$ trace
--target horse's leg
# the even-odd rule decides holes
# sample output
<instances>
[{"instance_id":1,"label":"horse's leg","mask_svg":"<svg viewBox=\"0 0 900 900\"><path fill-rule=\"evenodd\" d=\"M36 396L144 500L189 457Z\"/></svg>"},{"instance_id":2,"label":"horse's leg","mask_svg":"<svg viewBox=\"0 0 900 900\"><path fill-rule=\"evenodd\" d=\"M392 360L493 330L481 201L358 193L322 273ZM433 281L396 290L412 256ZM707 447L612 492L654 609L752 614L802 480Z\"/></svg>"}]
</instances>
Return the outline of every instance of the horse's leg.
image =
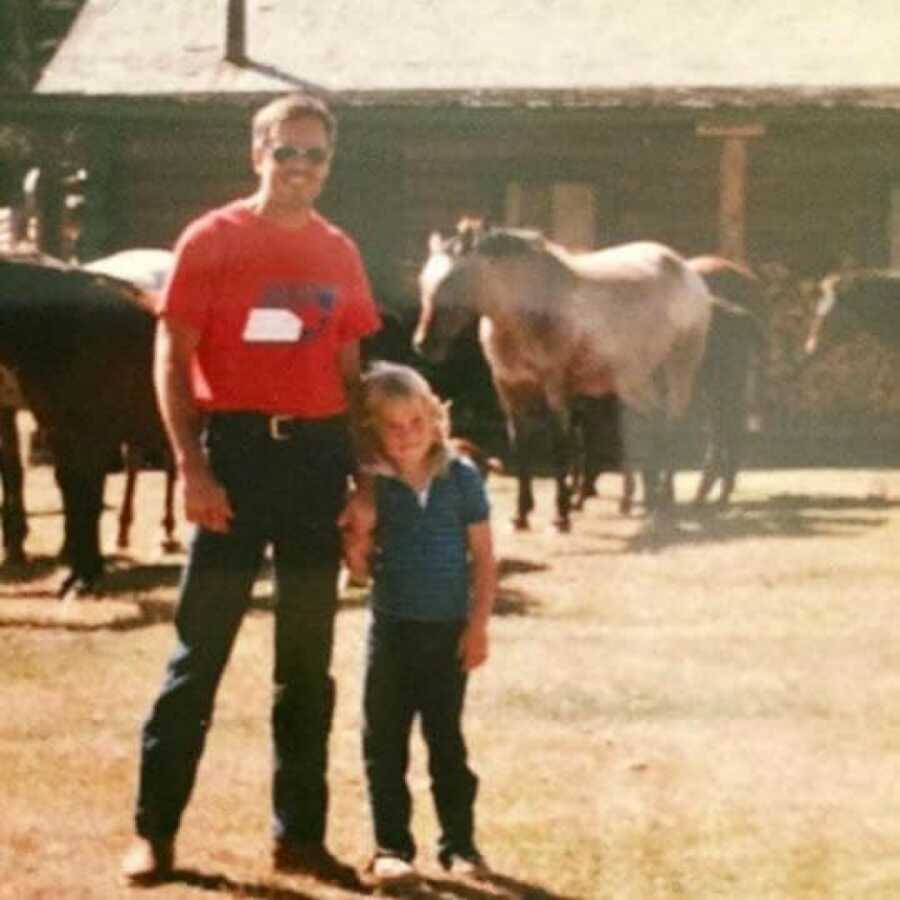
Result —
<instances>
[{"instance_id":1,"label":"horse's leg","mask_svg":"<svg viewBox=\"0 0 900 900\"><path fill-rule=\"evenodd\" d=\"M117 547L121 549L128 548L130 541L130 531L134 517L134 504L137 476L142 463L142 454L137 447L130 443L125 445L124 454L125 480L124 493L118 521Z\"/></svg>"},{"instance_id":2,"label":"horse's leg","mask_svg":"<svg viewBox=\"0 0 900 900\"><path fill-rule=\"evenodd\" d=\"M694 505L699 506L705 502L722 472L723 458L723 411L721 391L715 381L705 373L702 395L702 417L705 426L706 436L700 479L694 499Z\"/></svg>"},{"instance_id":3,"label":"horse's leg","mask_svg":"<svg viewBox=\"0 0 900 900\"><path fill-rule=\"evenodd\" d=\"M533 437L531 425L525 417L514 416L508 420L508 433L518 485L517 510L513 525L516 530L526 530L529 526L528 517L534 507L532 484L531 460L533 449Z\"/></svg>"},{"instance_id":4,"label":"horse's leg","mask_svg":"<svg viewBox=\"0 0 900 900\"><path fill-rule=\"evenodd\" d=\"M0 411L0 479L2 479L3 495L2 520L4 549L7 562L19 565L25 561L24 544L28 529L24 503L24 473L21 454L21 447L16 419L17 411L11 407L2 407Z\"/></svg>"},{"instance_id":5,"label":"horse's leg","mask_svg":"<svg viewBox=\"0 0 900 900\"><path fill-rule=\"evenodd\" d=\"M623 450L623 459L637 457L637 467L640 472L643 485L644 508L647 513L654 512L659 505L660 486L659 482L660 460L665 458L665 425L662 413L662 399L658 379L644 377L640 374L624 372L620 379L618 390L621 401L630 413L628 419L631 438L628 451ZM634 485L632 481L631 491L633 496Z\"/></svg>"},{"instance_id":6,"label":"horse's leg","mask_svg":"<svg viewBox=\"0 0 900 900\"><path fill-rule=\"evenodd\" d=\"M570 492L569 481L571 457L571 430L568 410L564 407L551 413L551 438L556 484L556 503L557 513L554 525L560 532L567 532L570 527Z\"/></svg>"},{"instance_id":7,"label":"horse's leg","mask_svg":"<svg viewBox=\"0 0 900 900\"><path fill-rule=\"evenodd\" d=\"M610 393L599 397L578 397L578 429L580 433L582 448L579 480L576 484L577 492L573 508L581 508L586 499L597 495L596 482L603 471L618 472L624 476L623 493L619 505L620 511L627 513L631 509L634 492L634 477L626 458L621 401L617 394Z\"/></svg>"},{"instance_id":8,"label":"horse's leg","mask_svg":"<svg viewBox=\"0 0 900 900\"><path fill-rule=\"evenodd\" d=\"M622 469L623 483L623 489L619 504L619 510L621 514L626 515L630 514L633 506L633 500L636 487L636 483L634 471L629 463L623 459Z\"/></svg>"},{"instance_id":9,"label":"horse's leg","mask_svg":"<svg viewBox=\"0 0 900 900\"><path fill-rule=\"evenodd\" d=\"M639 468L643 489L643 505L646 513L654 513L662 504L661 466L667 458L666 431L664 416L658 409L638 417L634 420L635 442L638 448Z\"/></svg>"},{"instance_id":10,"label":"horse's leg","mask_svg":"<svg viewBox=\"0 0 900 900\"><path fill-rule=\"evenodd\" d=\"M582 403L580 428L582 448L582 458L580 476L578 487L578 508L582 507L586 499L597 495L596 483L601 471L601 457L606 449L601 443L601 439L605 432L607 423L604 412L605 398L584 397ZM570 424L570 453L574 437L574 427Z\"/></svg>"},{"instance_id":11,"label":"horse's leg","mask_svg":"<svg viewBox=\"0 0 900 900\"><path fill-rule=\"evenodd\" d=\"M746 384L739 384L733 403L728 409L723 422L721 439L722 447L722 456L721 471L722 485L718 503L722 507L727 506L736 484L737 474L743 459L747 436L746 422L748 399L745 392L747 388Z\"/></svg>"},{"instance_id":12,"label":"horse's leg","mask_svg":"<svg viewBox=\"0 0 900 900\"><path fill-rule=\"evenodd\" d=\"M602 397L605 411L604 420L609 456L610 471L620 471L623 477L623 486L619 504L620 514L627 515L631 512L635 490L635 477L626 446L624 410L621 398L615 392Z\"/></svg>"},{"instance_id":13,"label":"horse's leg","mask_svg":"<svg viewBox=\"0 0 900 900\"><path fill-rule=\"evenodd\" d=\"M694 500L695 505L700 506L706 501L722 470L722 449L720 443L720 437L712 433L708 436L708 440L701 471L701 477Z\"/></svg>"},{"instance_id":14,"label":"horse's leg","mask_svg":"<svg viewBox=\"0 0 900 900\"><path fill-rule=\"evenodd\" d=\"M174 459L170 451L164 450L165 462L164 466L165 476L165 494L162 524L164 534L163 551L168 552L175 552L180 549L180 543L174 538L175 524L174 510L176 473Z\"/></svg>"},{"instance_id":15,"label":"horse's leg","mask_svg":"<svg viewBox=\"0 0 900 900\"><path fill-rule=\"evenodd\" d=\"M588 457L588 442L586 416L585 410L579 399L572 406L570 421L571 435L570 475L571 509L576 510L582 509L587 496L587 469L590 464Z\"/></svg>"},{"instance_id":16,"label":"horse's leg","mask_svg":"<svg viewBox=\"0 0 900 900\"><path fill-rule=\"evenodd\" d=\"M108 454L79 451L57 445L53 447L56 464L56 476L63 498L66 554L70 570L59 591L61 597L91 592L103 571L99 529Z\"/></svg>"},{"instance_id":17,"label":"horse's leg","mask_svg":"<svg viewBox=\"0 0 900 900\"><path fill-rule=\"evenodd\" d=\"M652 428L653 433L648 440L648 446L645 459L641 469L645 509L649 514L658 510L663 503L661 498L662 490L659 463L661 445L665 429L660 427Z\"/></svg>"},{"instance_id":18,"label":"horse's leg","mask_svg":"<svg viewBox=\"0 0 900 900\"><path fill-rule=\"evenodd\" d=\"M665 465L664 487L661 498L668 509L675 505L674 475L685 435L685 420L695 381L704 354L705 330L687 335L673 349L664 367L665 397L664 431L661 446Z\"/></svg>"}]
</instances>

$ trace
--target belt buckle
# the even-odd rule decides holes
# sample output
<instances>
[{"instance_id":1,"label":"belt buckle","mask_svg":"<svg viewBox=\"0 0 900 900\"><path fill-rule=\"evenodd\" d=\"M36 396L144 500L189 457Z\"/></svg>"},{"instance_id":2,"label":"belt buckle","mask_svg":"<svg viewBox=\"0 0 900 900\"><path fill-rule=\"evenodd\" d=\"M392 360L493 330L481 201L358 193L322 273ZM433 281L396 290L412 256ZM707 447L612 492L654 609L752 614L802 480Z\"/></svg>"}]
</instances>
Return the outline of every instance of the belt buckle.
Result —
<instances>
[{"instance_id":1,"label":"belt buckle","mask_svg":"<svg viewBox=\"0 0 900 900\"><path fill-rule=\"evenodd\" d=\"M275 441L284 441L289 439L290 435L289 433L282 431L282 426L292 421L293 417L286 415L271 415L268 420L270 437Z\"/></svg>"}]
</instances>

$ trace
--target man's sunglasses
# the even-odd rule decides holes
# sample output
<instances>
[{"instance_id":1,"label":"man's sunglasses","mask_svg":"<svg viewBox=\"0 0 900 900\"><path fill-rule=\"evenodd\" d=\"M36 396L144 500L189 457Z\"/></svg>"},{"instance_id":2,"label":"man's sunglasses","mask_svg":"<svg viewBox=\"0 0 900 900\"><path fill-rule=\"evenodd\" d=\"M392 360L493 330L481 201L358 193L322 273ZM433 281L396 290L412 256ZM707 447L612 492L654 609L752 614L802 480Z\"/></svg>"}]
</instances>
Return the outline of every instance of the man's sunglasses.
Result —
<instances>
[{"instance_id":1,"label":"man's sunglasses","mask_svg":"<svg viewBox=\"0 0 900 900\"><path fill-rule=\"evenodd\" d=\"M293 160L302 159L313 165L320 165L326 162L330 156L330 152L326 147L314 146L306 148L289 144L281 144L274 147L271 152L272 157L279 165Z\"/></svg>"}]
</instances>

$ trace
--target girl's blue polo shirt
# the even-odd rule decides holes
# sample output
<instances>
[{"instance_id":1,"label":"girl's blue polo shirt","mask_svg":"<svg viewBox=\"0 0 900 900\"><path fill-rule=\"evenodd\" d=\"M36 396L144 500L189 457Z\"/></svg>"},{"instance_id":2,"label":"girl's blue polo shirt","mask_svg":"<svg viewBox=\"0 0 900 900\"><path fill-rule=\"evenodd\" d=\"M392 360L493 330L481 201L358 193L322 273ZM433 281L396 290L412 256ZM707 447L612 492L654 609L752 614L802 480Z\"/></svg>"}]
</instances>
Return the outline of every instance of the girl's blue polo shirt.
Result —
<instances>
[{"instance_id":1,"label":"girl's blue polo shirt","mask_svg":"<svg viewBox=\"0 0 900 900\"><path fill-rule=\"evenodd\" d=\"M462 620L468 618L470 589L467 527L489 517L489 505L482 477L477 469L468 459L455 457L450 460L443 473L434 477L424 507L411 486L396 477L378 474L375 480L375 498L377 514L375 541L377 549L373 569L372 605L375 612L397 618L430 621Z\"/></svg>"}]
</instances>

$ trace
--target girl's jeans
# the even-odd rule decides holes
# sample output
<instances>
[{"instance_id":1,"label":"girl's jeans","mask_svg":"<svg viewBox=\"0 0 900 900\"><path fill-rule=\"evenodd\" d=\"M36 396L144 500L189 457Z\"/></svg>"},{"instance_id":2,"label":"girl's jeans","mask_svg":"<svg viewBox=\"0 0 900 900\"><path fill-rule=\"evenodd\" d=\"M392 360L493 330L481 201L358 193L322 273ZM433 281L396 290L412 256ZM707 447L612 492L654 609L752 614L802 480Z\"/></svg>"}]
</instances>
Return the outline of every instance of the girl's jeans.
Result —
<instances>
[{"instance_id":1,"label":"girl's jeans","mask_svg":"<svg viewBox=\"0 0 900 900\"><path fill-rule=\"evenodd\" d=\"M369 630L364 690L364 720L363 751L377 850L412 860L417 849L410 830L411 796L406 782L410 736L415 715L419 713L423 735L427 745L432 794L441 830L438 849L439 858L446 859L451 853L473 854L473 809L478 780L467 764L467 751L462 732L462 717L467 677L460 667L457 649L464 622L425 622L396 619L374 613Z\"/></svg>"}]
</instances>

